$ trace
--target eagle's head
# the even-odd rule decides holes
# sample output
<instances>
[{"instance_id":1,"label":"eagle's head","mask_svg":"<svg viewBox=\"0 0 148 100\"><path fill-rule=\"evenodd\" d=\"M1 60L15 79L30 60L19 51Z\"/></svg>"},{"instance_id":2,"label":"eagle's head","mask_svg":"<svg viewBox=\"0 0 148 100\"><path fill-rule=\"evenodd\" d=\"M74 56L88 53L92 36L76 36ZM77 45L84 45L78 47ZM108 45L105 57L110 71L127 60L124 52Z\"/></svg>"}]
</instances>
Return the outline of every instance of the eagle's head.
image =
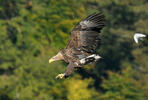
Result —
<instances>
[{"instance_id":1,"label":"eagle's head","mask_svg":"<svg viewBox=\"0 0 148 100\"><path fill-rule=\"evenodd\" d=\"M53 56L50 60L49 58L49 63L54 62L52 61L63 60L64 59L62 54L61 51L56 54L58 55Z\"/></svg>"}]
</instances>

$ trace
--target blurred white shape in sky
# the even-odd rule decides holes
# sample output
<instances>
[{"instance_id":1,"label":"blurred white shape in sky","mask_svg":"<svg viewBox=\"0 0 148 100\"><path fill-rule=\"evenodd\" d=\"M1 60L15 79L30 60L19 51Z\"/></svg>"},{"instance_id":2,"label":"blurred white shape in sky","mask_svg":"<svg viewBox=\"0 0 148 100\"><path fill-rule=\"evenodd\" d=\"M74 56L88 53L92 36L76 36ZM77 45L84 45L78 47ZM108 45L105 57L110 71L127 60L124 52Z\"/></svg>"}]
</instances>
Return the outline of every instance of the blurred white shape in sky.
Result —
<instances>
[{"instance_id":1,"label":"blurred white shape in sky","mask_svg":"<svg viewBox=\"0 0 148 100\"><path fill-rule=\"evenodd\" d=\"M139 39L142 40L144 39L142 38L147 36L146 35L139 33L135 33L134 35L134 39L137 44Z\"/></svg>"}]
</instances>

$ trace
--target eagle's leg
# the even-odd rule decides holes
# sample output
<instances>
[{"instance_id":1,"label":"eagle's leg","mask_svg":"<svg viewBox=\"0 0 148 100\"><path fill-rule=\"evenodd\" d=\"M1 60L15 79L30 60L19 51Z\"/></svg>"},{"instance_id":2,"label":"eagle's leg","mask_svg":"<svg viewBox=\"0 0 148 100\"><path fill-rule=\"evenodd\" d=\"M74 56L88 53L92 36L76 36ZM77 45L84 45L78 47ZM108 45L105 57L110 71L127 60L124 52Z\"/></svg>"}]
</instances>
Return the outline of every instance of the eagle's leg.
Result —
<instances>
[{"instance_id":1,"label":"eagle's leg","mask_svg":"<svg viewBox=\"0 0 148 100\"><path fill-rule=\"evenodd\" d=\"M73 63L69 63L68 67L67 68L65 73L59 74L56 76L56 79L59 79L66 78L71 75L71 74L73 71L74 67Z\"/></svg>"}]
</instances>

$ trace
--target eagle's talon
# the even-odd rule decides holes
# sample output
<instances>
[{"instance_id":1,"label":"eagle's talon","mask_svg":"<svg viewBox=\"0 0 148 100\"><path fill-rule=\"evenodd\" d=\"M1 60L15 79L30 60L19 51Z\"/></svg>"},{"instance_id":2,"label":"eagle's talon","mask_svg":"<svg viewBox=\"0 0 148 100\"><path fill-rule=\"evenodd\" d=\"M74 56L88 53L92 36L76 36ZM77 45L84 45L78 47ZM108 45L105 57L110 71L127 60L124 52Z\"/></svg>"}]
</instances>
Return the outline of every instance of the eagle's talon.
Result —
<instances>
[{"instance_id":1,"label":"eagle's talon","mask_svg":"<svg viewBox=\"0 0 148 100\"><path fill-rule=\"evenodd\" d=\"M61 79L66 75L64 74L58 74L56 77L56 79Z\"/></svg>"}]
</instances>

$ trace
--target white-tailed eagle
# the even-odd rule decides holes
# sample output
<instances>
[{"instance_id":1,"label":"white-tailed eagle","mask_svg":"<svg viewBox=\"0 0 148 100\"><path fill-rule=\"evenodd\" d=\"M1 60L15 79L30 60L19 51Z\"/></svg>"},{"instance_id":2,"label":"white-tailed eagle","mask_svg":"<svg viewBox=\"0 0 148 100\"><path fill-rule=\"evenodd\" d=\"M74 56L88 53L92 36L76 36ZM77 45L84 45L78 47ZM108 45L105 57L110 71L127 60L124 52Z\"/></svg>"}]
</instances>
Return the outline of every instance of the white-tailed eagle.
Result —
<instances>
[{"instance_id":1,"label":"white-tailed eagle","mask_svg":"<svg viewBox=\"0 0 148 100\"><path fill-rule=\"evenodd\" d=\"M100 59L101 57L97 54L95 53L96 51L97 46L99 46L100 40L99 33L100 33L102 28L105 26L105 22L104 15L101 13L94 13L79 22L74 28L71 33L71 36L69 41L65 49L61 50L58 54L50 59L49 62L50 63L54 61L60 60L64 60L66 62L70 64L68 66L65 73L57 75L56 79L57 78L61 78L60 79L64 77L68 77L72 72L74 68L78 67L82 67L87 64L94 62Z\"/></svg>"}]
</instances>

